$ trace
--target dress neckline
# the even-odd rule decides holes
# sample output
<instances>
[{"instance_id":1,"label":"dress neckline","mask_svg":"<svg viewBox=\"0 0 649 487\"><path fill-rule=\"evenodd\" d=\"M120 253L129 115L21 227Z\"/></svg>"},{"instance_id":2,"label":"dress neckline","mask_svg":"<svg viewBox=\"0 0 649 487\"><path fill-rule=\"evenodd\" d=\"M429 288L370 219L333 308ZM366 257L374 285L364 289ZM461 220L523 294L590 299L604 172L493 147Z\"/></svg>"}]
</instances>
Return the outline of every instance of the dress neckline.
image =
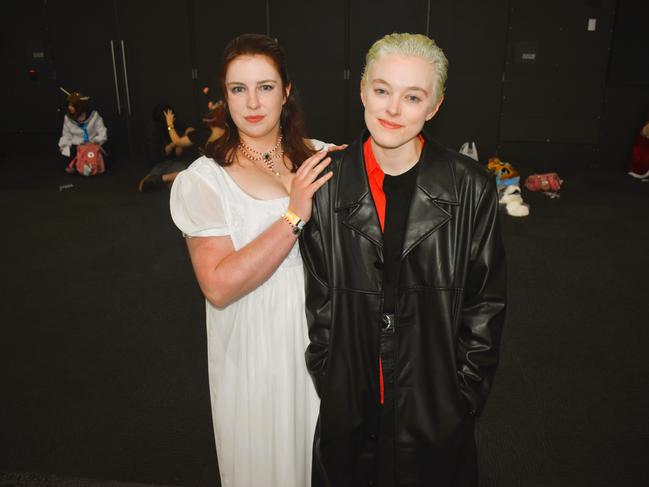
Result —
<instances>
[{"instance_id":1,"label":"dress neckline","mask_svg":"<svg viewBox=\"0 0 649 487\"><path fill-rule=\"evenodd\" d=\"M284 196L275 198L265 199L256 198L243 189L234 179L223 166L217 165L222 171L225 175L225 177L234 188L241 194L248 199L255 202L264 203L271 203L283 201L288 199L289 195Z\"/></svg>"}]
</instances>

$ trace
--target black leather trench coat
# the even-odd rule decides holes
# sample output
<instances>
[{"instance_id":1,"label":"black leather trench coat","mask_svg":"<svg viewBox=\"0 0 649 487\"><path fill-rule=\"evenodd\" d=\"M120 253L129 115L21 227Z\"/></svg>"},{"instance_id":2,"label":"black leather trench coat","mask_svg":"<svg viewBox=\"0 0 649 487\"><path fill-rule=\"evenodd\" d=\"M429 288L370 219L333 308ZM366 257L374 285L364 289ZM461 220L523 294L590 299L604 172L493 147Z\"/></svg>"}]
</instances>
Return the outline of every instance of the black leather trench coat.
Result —
<instances>
[{"instance_id":1,"label":"black leather trench coat","mask_svg":"<svg viewBox=\"0 0 649 487\"><path fill-rule=\"evenodd\" d=\"M395 307L396 328L395 405L395 486L443 486L476 485L476 478L465 470L475 468L474 417L483 407L498 361L498 352L505 311L505 261L498 220L498 201L494 178L474 161L426 138L405 232ZM314 445L313 486L350 487L379 484L375 476L377 459L372 456L371 442L375 437L379 411L379 345L383 295L382 291L383 237L364 166L362 143L370 135L366 132L345 150L331 154L333 178L315 194L312 220L308 223L299 242L306 269L306 308L310 341L305 358L322 402Z\"/></svg>"}]
</instances>

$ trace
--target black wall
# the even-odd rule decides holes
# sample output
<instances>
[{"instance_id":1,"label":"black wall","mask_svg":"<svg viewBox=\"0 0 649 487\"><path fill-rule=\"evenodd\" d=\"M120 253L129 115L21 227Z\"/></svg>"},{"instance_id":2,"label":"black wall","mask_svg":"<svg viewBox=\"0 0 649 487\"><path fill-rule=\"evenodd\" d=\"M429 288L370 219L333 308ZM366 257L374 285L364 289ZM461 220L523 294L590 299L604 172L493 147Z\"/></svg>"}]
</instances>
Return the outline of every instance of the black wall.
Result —
<instances>
[{"instance_id":1,"label":"black wall","mask_svg":"<svg viewBox=\"0 0 649 487\"><path fill-rule=\"evenodd\" d=\"M649 2L642 0L618 0L616 14L604 100L603 124L600 139L600 159L603 164L611 164L623 168L629 158L631 145L643 123L649 119Z\"/></svg>"},{"instance_id":2,"label":"black wall","mask_svg":"<svg viewBox=\"0 0 649 487\"><path fill-rule=\"evenodd\" d=\"M118 155L138 154L142 127L153 105L164 100L175 106L181 118L197 124L206 104L199 89L213 80L225 42L239 33L252 31L271 34L286 48L294 84L305 110L311 135L327 141L348 142L362 126L362 109L357 92L366 49L380 36L395 31L421 32L432 36L447 53L450 65L446 96L442 109L426 129L435 137L455 149L466 140L475 140L482 160L495 153L514 164L527 160L555 167L582 161L619 170L624 169L632 140L649 110L649 28L649 2L642 0L577 0L572 2L521 0L406 0L399 2L392 0L240 0L232 3L207 0L83 2L79 0L23 1L5 11L1 22L0 55L3 93L8 94L0 123L3 153L41 149L55 154L64 101L58 85L87 92L108 123L110 138ZM595 31L587 29L588 19L596 19ZM37 79L28 77L29 68L37 69ZM92 10L91 20L77 13Z\"/></svg>"}]
</instances>

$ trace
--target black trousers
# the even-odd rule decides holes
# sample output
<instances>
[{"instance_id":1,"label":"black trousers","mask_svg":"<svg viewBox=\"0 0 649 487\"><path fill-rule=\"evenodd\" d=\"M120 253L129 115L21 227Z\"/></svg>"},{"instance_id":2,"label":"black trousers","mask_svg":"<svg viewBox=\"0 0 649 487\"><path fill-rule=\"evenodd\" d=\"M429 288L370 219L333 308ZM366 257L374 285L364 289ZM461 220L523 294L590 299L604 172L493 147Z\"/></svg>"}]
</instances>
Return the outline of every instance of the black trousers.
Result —
<instances>
[{"instance_id":1,"label":"black trousers","mask_svg":"<svg viewBox=\"0 0 649 487\"><path fill-rule=\"evenodd\" d=\"M380 352L384 389L384 401L380 408L378 432L377 467L377 486L382 487L393 487L397 485L396 470L395 431L395 388L396 384L395 377L395 366L397 347L397 339L393 314L382 316L380 343Z\"/></svg>"},{"instance_id":2,"label":"black trousers","mask_svg":"<svg viewBox=\"0 0 649 487\"><path fill-rule=\"evenodd\" d=\"M384 388L384 400L378 416L378 434L376 444L375 484L379 487L391 487L413 485L422 486L421 479L414 484L406 478L399 478L397 471L397 459L396 442L397 438L396 381L396 364L398 340L396 323L393 315L383 315L382 320L380 342L380 351ZM468 418L457 440L462 447L456 453L459 458L454 458L452 462L457 465L456 470L427 481L427 485L439 487L478 487L477 455L475 441L475 424L472 418Z\"/></svg>"}]
</instances>

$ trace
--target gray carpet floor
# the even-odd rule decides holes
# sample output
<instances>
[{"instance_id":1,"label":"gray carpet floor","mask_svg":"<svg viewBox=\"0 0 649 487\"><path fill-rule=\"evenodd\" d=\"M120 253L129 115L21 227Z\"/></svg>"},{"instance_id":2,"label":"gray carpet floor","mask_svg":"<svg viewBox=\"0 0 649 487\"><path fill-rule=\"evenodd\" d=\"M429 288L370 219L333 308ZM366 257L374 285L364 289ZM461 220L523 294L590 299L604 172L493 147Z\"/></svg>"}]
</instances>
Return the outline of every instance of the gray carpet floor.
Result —
<instances>
[{"instance_id":1,"label":"gray carpet floor","mask_svg":"<svg viewBox=\"0 0 649 487\"><path fill-rule=\"evenodd\" d=\"M119 164L102 177L90 179L65 175L51 159L22 157L1 162L5 174L0 183L0 217L3 225L0 360L0 487L37 486L134 486L139 485L218 486L218 475L209 408L205 351L204 308L181 237L169 219L167 190L139 195L135 186L146 169L136 162ZM510 303L500 367L490 400L477 427L483 487L632 487L649 485L647 462L649 455L649 361L645 354L649 336L649 186L623 174L586 167L572 167L559 171L565 182L559 199L523 192L532 212L527 218L501 218L509 262ZM518 167L524 175L537 168Z\"/></svg>"}]
</instances>

